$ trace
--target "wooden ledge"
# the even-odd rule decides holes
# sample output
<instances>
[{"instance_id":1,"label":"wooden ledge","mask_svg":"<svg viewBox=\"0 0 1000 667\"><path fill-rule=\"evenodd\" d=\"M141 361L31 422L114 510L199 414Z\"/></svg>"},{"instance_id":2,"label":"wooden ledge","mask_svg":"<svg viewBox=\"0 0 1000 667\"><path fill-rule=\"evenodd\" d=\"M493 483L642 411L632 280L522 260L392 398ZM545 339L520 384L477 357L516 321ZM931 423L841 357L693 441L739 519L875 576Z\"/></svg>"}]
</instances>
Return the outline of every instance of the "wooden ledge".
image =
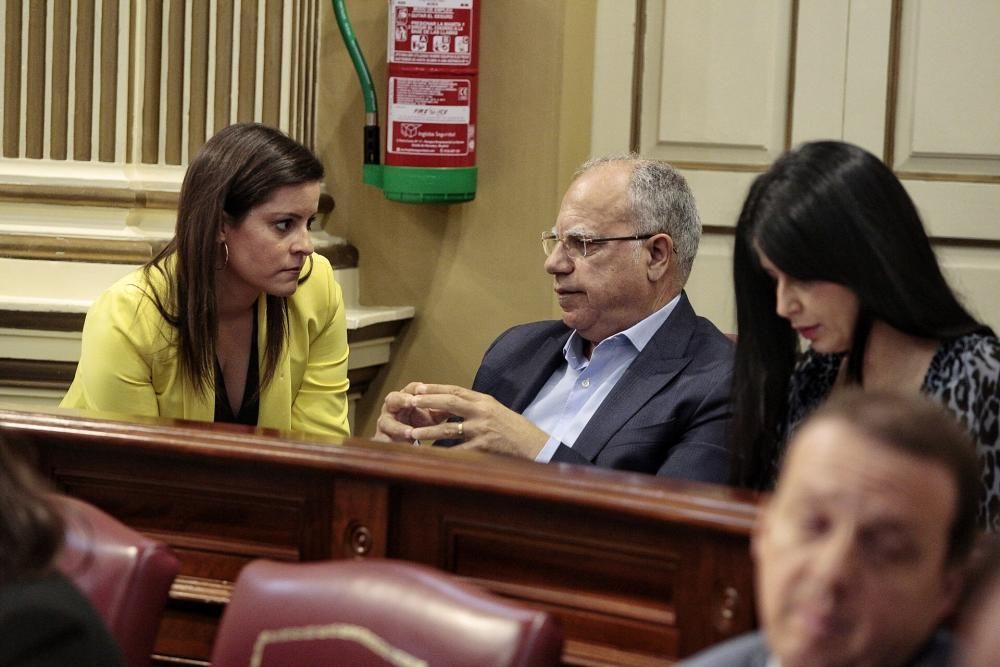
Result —
<instances>
[{"instance_id":1,"label":"wooden ledge","mask_svg":"<svg viewBox=\"0 0 1000 667\"><path fill-rule=\"evenodd\" d=\"M76 185L22 184L0 183L0 202L9 202L41 204L122 208L143 208L168 210L177 208L179 193L171 191L118 187L91 187ZM335 201L329 193L320 193L319 212L325 214L335 209Z\"/></svg>"},{"instance_id":2,"label":"wooden ledge","mask_svg":"<svg viewBox=\"0 0 1000 667\"><path fill-rule=\"evenodd\" d=\"M757 495L744 490L570 464L559 463L544 465L475 452L367 441L360 438L338 439L260 428L166 419L147 418L59 409L34 412L0 408L0 434L15 439L22 434L43 432L73 447L105 446L150 455L202 459L256 461L255 465L336 471L358 478L394 479L398 482L470 490L515 492L518 497L572 505L665 521L678 521L736 535L748 535L754 523Z\"/></svg>"}]
</instances>

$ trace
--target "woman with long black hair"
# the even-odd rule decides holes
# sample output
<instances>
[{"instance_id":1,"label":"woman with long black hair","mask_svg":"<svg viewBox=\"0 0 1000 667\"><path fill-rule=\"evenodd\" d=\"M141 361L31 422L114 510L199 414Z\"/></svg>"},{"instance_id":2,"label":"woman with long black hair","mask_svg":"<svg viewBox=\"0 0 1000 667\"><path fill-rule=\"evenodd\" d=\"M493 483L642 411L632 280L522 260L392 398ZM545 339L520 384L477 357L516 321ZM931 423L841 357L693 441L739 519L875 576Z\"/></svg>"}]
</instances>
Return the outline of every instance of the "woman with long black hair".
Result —
<instances>
[{"instance_id":1,"label":"woman with long black hair","mask_svg":"<svg viewBox=\"0 0 1000 667\"><path fill-rule=\"evenodd\" d=\"M768 488L773 484L785 442L792 428L832 393L847 385L927 394L940 400L966 427L976 442L983 482L978 516L982 527L1000 531L1000 342L991 329L973 317L955 296L944 277L913 202L890 169L869 152L847 143L828 141L805 144L785 154L753 183L737 223L734 268L739 337L734 382L734 482L745 487ZM808 350L800 353L800 338L809 342Z\"/></svg>"}]
</instances>

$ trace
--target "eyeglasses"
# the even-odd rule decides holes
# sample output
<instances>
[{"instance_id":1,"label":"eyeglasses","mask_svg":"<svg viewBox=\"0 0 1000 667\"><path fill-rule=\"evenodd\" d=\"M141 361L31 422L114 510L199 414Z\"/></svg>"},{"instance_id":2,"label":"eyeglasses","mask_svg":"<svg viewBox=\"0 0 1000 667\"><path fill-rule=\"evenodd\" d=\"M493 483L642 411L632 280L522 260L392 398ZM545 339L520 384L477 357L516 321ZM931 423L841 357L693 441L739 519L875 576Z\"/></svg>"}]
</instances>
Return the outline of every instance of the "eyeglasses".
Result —
<instances>
[{"instance_id":1,"label":"eyeglasses","mask_svg":"<svg viewBox=\"0 0 1000 667\"><path fill-rule=\"evenodd\" d=\"M592 238L579 235L565 235L560 237L551 232L545 232L541 236L543 250L546 256L551 255L558 243L562 243L568 255L573 258L588 257L589 245L596 245L616 241L629 241L646 240L652 238L655 234Z\"/></svg>"}]
</instances>

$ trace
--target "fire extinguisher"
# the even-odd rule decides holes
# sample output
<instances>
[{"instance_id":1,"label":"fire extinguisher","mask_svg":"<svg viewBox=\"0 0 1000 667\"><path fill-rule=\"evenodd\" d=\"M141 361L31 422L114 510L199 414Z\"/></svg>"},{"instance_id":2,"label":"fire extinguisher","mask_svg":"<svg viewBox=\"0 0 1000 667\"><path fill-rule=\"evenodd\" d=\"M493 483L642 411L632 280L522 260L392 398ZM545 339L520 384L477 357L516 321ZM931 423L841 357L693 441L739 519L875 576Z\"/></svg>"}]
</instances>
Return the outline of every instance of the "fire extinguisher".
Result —
<instances>
[{"instance_id":1,"label":"fire extinguisher","mask_svg":"<svg viewBox=\"0 0 1000 667\"><path fill-rule=\"evenodd\" d=\"M388 0L388 45L387 120L385 165L380 164L380 153L377 102L369 71L352 30L343 0L332 0L337 22L357 72L365 100L366 122L365 129L364 182L381 188L386 198L395 201L419 203L456 203L475 199L477 171L475 164L478 73L479 0Z\"/></svg>"}]
</instances>

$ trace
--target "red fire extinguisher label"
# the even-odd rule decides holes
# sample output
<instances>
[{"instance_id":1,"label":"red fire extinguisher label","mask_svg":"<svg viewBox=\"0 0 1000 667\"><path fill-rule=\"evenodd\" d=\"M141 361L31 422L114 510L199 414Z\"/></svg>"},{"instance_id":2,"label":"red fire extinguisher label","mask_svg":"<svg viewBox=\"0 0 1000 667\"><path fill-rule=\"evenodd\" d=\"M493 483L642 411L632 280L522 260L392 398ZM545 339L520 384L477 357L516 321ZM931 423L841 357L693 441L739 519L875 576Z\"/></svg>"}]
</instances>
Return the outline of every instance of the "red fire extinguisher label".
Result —
<instances>
[{"instance_id":1,"label":"red fire extinguisher label","mask_svg":"<svg viewBox=\"0 0 1000 667\"><path fill-rule=\"evenodd\" d=\"M393 14L390 24L388 63L416 65L443 65L465 67L473 65L473 0L393 0L391 7Z\"/></svg>"},{"instance_id":2,"label":"red fire extinguisher label","mask_svg":"<svg viewBox=\"0 0 1000 667\"><path fill-rule=\"evenodd\" d=\"M474 136L471 124L470 100L472 96L471 81L465 78L437 78L391 77L389 81L389 104L388 115L390 128L388 132L390 153L417 155L458 156L468 155L474 149Z\"/></svg>"}]
</instances>

